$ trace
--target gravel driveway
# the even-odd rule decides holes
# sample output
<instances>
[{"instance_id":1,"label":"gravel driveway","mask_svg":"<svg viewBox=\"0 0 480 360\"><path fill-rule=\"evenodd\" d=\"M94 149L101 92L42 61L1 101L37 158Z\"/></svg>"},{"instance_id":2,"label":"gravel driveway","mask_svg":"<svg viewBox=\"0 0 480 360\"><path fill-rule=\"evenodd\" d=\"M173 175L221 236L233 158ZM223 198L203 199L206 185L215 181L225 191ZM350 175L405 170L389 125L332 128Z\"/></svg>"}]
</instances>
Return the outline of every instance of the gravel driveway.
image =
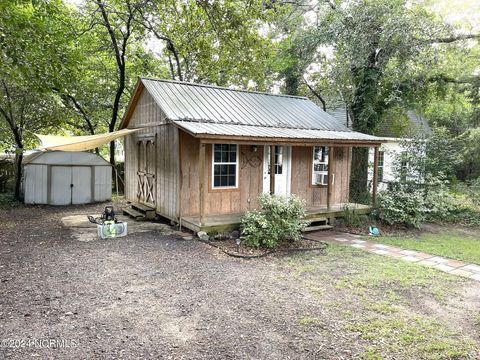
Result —
<instances>
[{"instance_id":1,"label":"gravel driveway","mask_svg":"<svg viewBox=\"0 0 480 360\"><path fill-rule=\"evenodd\" d=\"M101 205L63 208L43 207L23 207L0 211L0 293L0 358L24 359L33 357L82 359L91 358L189 358L251 358L274 359L327 357L332 358L347 358L356 345L340 338L326 344L325 331L314 330L301 325L298 320L305 313L322 312L308 291L284 275L290 271L283 261L273 258L251 261L230 258L205 244L155 232L136 233L120 239L86 242L75 240L70 230L62 227L60 220L63 216L99 212Z\"/></svg>"}]
</instances>

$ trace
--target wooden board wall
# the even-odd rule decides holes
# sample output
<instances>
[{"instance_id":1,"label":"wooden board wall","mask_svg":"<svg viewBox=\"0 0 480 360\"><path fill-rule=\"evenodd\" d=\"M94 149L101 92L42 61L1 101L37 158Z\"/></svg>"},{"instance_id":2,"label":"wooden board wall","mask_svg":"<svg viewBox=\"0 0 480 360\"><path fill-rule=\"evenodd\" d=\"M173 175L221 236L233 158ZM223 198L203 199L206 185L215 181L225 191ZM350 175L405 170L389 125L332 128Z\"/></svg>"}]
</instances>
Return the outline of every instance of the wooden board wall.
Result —
<instances>
[{"instance_id":1,"label":"wooden board wall","mask_svg":"<svg viewBox=\"0 0 480 360\"><path fill-rule=\"evenodd\" d=\"M148 164L148 169L155 169L156 181L156 204L157 212L166 217L172 218L176 218L178 214L178 188L179 176L178 129L174 126L170 124L166 125L158 125L166 123L166 119L164 114L147 91L143 90L136 103L129 124L129 128L143 127L152 123L151 127L147 127L125 138L125 193L127 200L134 201L138 201L137 196L138 147L138 141L147 139L155 142L155 156L150 156L150 161L157 164Z\"/></svg>"},{"instance_id":2,"label":"wooden board wall","mask_svg":"<svg viewBox=\"0 0 480 360\"><path fill-rule=\"evenodd\" d=\"M312 172L313 150L311 147L292 147L292 176L291 193L299 196L303 198L307 201L307 206L327 206L327 186L315 186L311 184L312 180ZM334 151L334 157L330 161L334 175L335 174L332 195L332 204L348 202L349 194L350 160L350 148L336 147Z\"/></svg>"},{"instance_id":3,"label":"wooden board wall","mask_svg":"<svg viewBox=\"0 0 480 360\"><path fill-rule=\"evenodd\" d=\"M156 206L157 212L166 217L172 219L177 219L178 215L178 202L179 162L178 128L170 124L166 126L157 127L157 140L156 138L157 154L156 175L157 181Z\"/></svg>"},{"instance_id":4,"label":"wooden board wall","mask_svg":"<svg viewBox=\"0 0 480 360\"><path fill-rule=\"evenodd\" d=\"M255 153L250 145L244 145L240 146L239 159L239 185L238 189L212 189L212 145L206 144L206 161L207 159L206 180L207 188L205 202L205 214L208 215L234 213L239 213L244 212L257 206L257 197L261 194L263 187L263 146L258 146ZM179 138L180 142L181 186L181 209L182 216L198 215L199 211L199 163L199 140L180 130Z\"/></svg>"}]
</instances>

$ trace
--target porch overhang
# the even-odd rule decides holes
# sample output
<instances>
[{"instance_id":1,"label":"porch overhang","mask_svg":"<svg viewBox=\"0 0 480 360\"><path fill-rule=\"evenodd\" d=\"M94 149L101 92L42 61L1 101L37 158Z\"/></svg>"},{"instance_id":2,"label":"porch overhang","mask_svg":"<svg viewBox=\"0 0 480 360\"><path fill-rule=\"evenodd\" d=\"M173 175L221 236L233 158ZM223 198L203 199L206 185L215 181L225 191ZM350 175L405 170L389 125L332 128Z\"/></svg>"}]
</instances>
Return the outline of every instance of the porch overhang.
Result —
<instances>
[{"instance_id":1,"label":"porch overhang","mask_svg":"<svg viewBox=\"0 0 480 360\"><path fill-rule=\"evenodd\" d=\"M244 144L267 145L275 144L279 145L312 146L320 144L328 146L367 147L377 147L388 140L381 138L353 131L338 131L314 129L304 129L256 126L235 124L203 123L186 121L171 121L174 125L193 136L200 139L202 143L231 143Z\"/></svg>"}]
</instances>

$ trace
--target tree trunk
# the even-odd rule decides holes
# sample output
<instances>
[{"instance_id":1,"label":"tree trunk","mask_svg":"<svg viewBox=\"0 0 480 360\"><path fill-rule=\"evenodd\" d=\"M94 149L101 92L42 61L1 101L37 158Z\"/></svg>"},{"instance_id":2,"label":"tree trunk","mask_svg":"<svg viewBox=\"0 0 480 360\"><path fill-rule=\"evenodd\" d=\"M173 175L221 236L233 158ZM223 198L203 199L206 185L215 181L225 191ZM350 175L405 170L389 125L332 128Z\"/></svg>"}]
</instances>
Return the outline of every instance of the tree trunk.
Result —
<instances>
[{"instance_id":1,"label":"tree trunk","mask_svg":"<svg viewBox=\"0 0 480 360\"><path fill-rule=\"evenodd\" d=\"M368 65L361 68L353 68L352 73L355 86L353 99L351 109L353 119L352 128L356 131L368 134L373 134L378 124L380 118L381 106L379 106L377 98L377 84L381 76L379 71L375 64L375 59L376 53L373 51L368 60ZM350 183L350 196L352 201L360 203L368 204L370 199L370 195L368 187L368 148L353 148L352 159L352 169Z\"/></svg>"},{"instance_id":2,"label":"tree trunk","mask_svg":"<svg viewBox=\"0 0 480 360\"><path fill-rule=\"evenodd\" d=\"M351 201L358 203L365 204L369 204L370 200L370 195L368 187L368 148L364 148L354 147L352 150L352 159L350 185L350 195Z\"/></svg>"},{"instance_id":3,"label":"tree trunk","mask_svg":"<svg viewBox=\"0 0 480 360\"><path fill-rule=\"evenodd\" d=\"M110 147L110 163L113 165L111 166L115 166L115 141L111 141L110 144L109 149Z\"/></svg>"},{"instance_id":4,"label":"tree trunk","mask_svg":"<svg viewBox=\"0 0 480 360\"><path fill-rule=\"evenodd\" d=\"M22 148L16 153L15 160L16 171L15 174L15 187L14 196L17 201L22 201L21 184L22 180L23 168L22 170L23 152L23 148Z\"/></svg>"}]
</instances>

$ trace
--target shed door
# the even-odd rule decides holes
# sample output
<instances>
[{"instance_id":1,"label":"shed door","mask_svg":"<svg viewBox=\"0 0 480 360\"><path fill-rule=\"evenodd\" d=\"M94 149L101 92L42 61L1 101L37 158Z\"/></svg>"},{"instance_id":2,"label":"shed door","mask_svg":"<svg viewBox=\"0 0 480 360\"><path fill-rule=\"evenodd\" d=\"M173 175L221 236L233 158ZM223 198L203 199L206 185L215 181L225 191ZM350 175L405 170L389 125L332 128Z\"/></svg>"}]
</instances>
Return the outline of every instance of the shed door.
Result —
<instances>
[{"instance_id":1,"label":"shed door","mask_svg":"<svg viewBox=\"0 0 480 360\"><path fill-rule=\"evenodd\" d=\"M155 173L156 167L156 155L155 157L156 149L155 142L153 139L138 141L138 160L137 183L137 198L138 202L147 204L152 207L156 207L156 177Z\"/></svg>"},{"instance_id":2,"label":"shed door","mask_svg":"<svg viewBox=\"0 0 480 360\"><path fill-rule=\"evenodd\" d=\"M66 166L52 166L51 171L51 186L50 190L51 194L50 199L50 203L53 205L66 205L71 204L71 186L72 172L70 167Z\"/></svg>"},{"instance_id":3,"label":"shed door","mask_svg":"<svg viewBox=\"0 0 480 360\"><path fill-rule=\"evenodd\" d=\"M90 203L92 199L91 188L92 190L91 167L72 167L72 182L73 186L71 190L72 192L72 204L83 204Z\"/></svg>"},{"instance_id":4,"label":"shed door","mask_svg":"<svg viewBox=\"0 0 480 360\"><path fill-rule=\"evenodd\" d=\"M51 191L50 204L56 205L82 204L91 202L92 198L91 188L92 190L91 167L84 167L56 166L52 166L51 177L51 184L50 193Z\"/></svg>"}]
</instances>

